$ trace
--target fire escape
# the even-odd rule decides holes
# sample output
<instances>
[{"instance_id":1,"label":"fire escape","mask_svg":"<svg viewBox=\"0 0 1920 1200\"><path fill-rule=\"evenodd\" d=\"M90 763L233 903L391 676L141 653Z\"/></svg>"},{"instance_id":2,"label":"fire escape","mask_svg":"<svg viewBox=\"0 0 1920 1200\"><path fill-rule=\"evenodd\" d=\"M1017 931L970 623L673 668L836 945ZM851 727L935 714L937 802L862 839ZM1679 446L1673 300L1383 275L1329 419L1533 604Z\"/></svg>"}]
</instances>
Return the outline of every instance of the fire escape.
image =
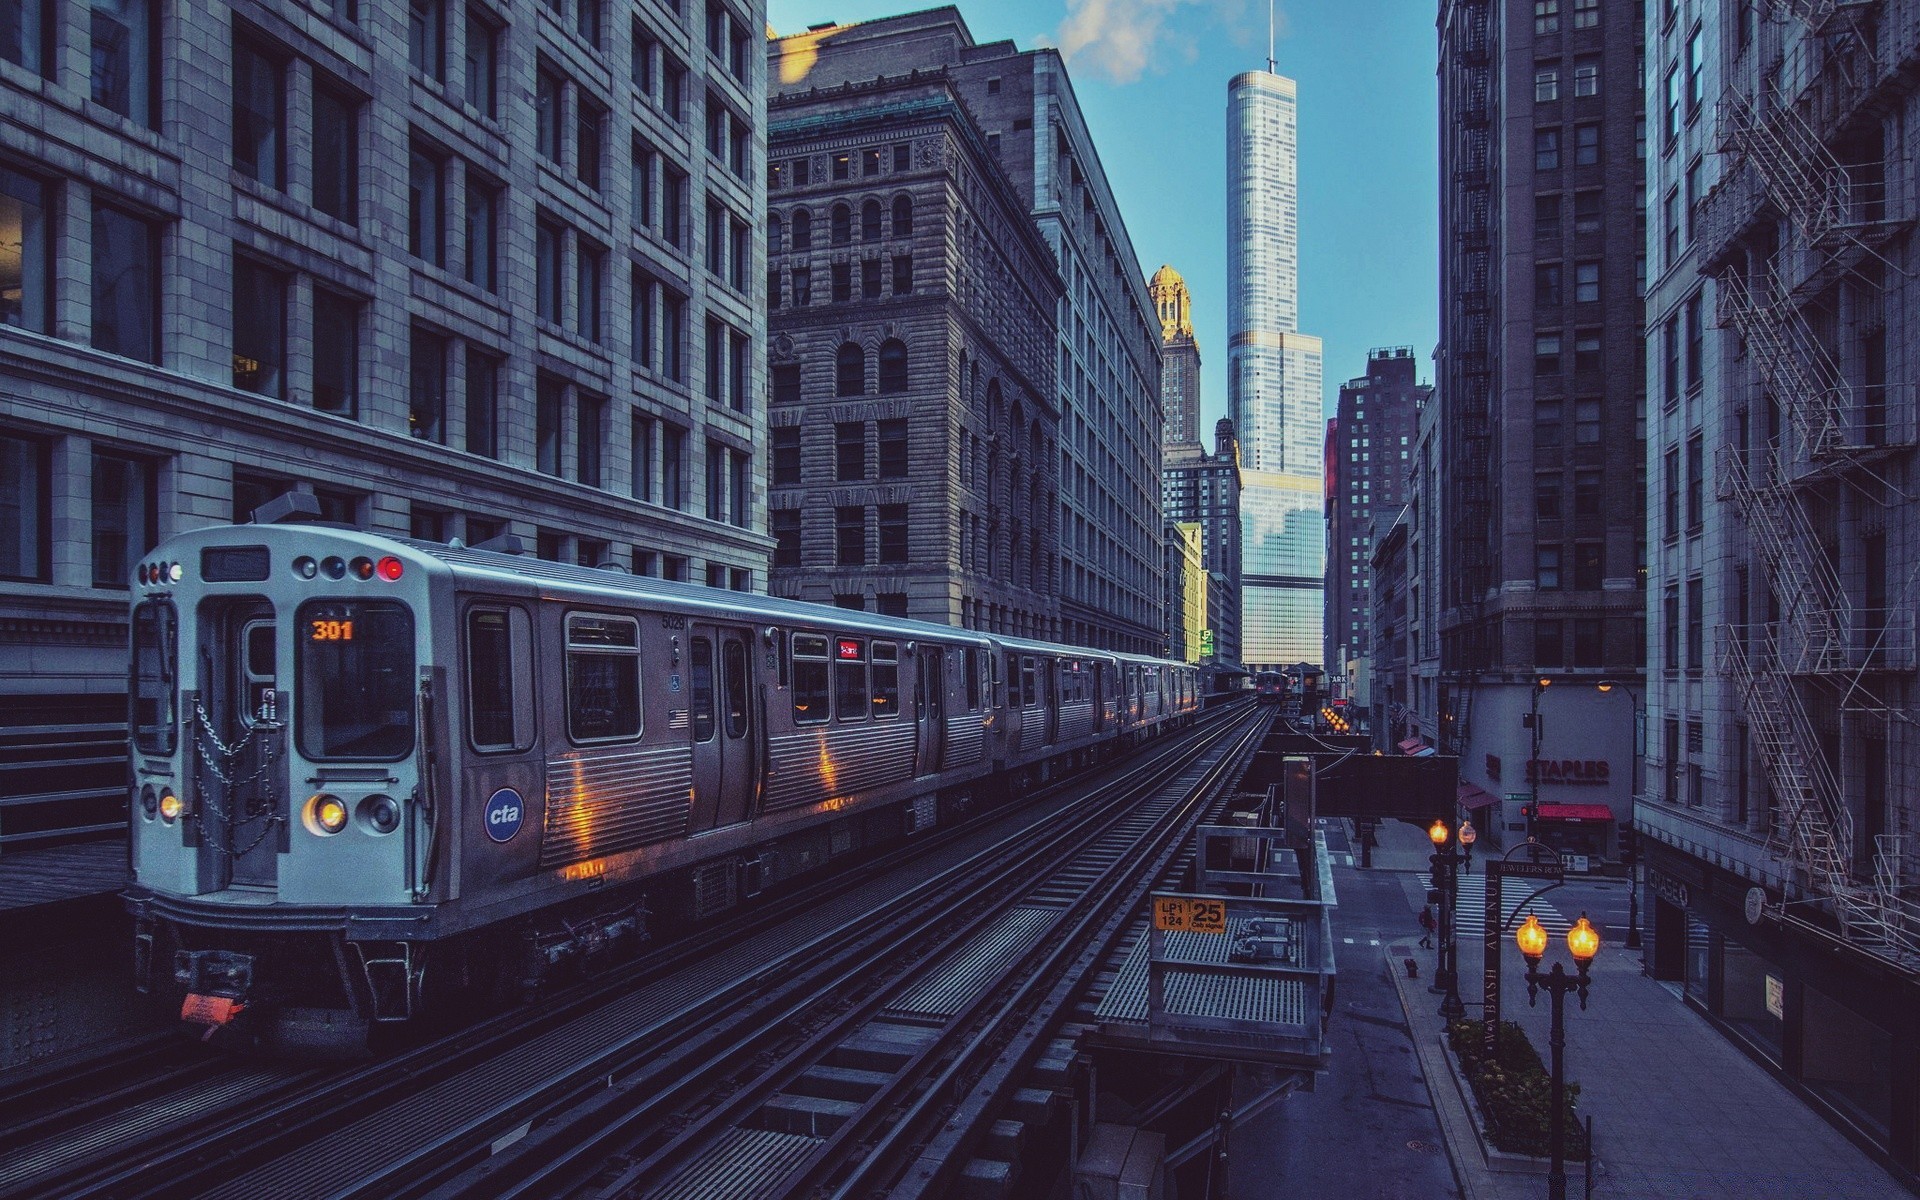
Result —
<instances>
[{"instance_id":1,"label":"fire escape","mask_svg":"<svg viewBox=\"0 0 1920 1200\"><path fill-rule=\"evenodd\" d=\"M1441 742L1448 753L1463 754L1469 732L1474 673L1486 666L1490 649L1480 614L1491 585L1492 461L1491 416L1493 303L1490 283L1494 253L1492 119L1493 76L1489 0L1465 0L1457 9L1451 88L1457 129L1451 186L1457 199L1452 220L1452 385L1446 398L1443 433L1448 449L1446 524L1450 564L1442 604L1457 617L1445 668L1450 684L1442 720Z\"/></svg>"},{"instance_id":2,"label":"fire escape","mask_svg":"<svg viewBox=\"0 0 1920 1200\"><path fill-rule=\"evenodd\" d=\"M1893 27L1889 6L1877 0L1774 0L1763 32L1717 107L1716 122L1726 170L1702 210L1702 257L1716 283L1718 324L1737 333L1753 376L1778 410L1778 433L1756 449L1728 444L1716 457L1717 494L1740 511L1774 605L1765 620L1718 630L1715 666L1737 689L1775 801L1769 846L1790 882L1785 902L1824 912L1845 942L1909 967L1920 967L1920 905L1906 879L1901 832L1872 832L1873 846L1863 847L1823 735L1822 721L1914 721L1910 707L1880 698L1915 668L1914 583L1856 606L1839 567L1839 496L1855 496L1859 533L1887 529L1886 508L1907 501L1884 464L1914 444L1911 384L1889 385L1884 354L1841 352L1839 292L1851 288L1853 325L1884 330L1884 282L1892 270L1878 251L1910 222L1890 196L1878 138L1872 134L1901 73L1920 63L1920 27Z\"/></svg>"}]
</instances>

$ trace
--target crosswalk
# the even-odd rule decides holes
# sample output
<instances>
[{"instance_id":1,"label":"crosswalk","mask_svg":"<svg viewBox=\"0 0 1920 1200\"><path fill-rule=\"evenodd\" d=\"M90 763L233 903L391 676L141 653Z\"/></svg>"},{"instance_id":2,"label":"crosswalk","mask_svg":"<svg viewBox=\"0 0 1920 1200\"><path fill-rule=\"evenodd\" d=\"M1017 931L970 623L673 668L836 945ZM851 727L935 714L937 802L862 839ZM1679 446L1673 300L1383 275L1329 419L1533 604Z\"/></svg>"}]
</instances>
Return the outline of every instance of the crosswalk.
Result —
<instances>
[{"instance_id":1,"label":"crosswalk","mask_svg":"<svg viewBox=\"0 0 1920 1200\"><path fill-rule=\"evenodd\" d=\"M1571 929L1572 923L1543 898L1526 899L1538 888L1532 880L1511 879L1503 882L1501 902L1504 912L1503 929L1509 933L1525 920L1526 914L1535 916L1550 935L1561 936ZM1458 891L1455 918L1456 937L1463 939L1484 938L1485 925L1486 887L1484 875L1474 873L1457 875Z\"/></svg>"}]
</instances>

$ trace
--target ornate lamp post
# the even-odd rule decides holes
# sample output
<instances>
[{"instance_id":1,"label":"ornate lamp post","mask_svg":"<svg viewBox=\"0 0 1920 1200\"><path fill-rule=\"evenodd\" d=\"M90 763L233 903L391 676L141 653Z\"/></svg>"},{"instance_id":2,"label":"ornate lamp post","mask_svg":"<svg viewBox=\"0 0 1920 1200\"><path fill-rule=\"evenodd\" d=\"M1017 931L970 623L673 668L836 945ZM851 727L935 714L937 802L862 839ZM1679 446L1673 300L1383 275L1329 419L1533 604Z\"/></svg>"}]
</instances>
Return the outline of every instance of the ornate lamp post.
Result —
<instances>
[{"instance_id":1,"label":"ornate lamp post","mask_svg":"<svg viewBox=\"0 0 1920 1200\"><path fill-rule=\"evenodd\" d=\"M1531 914L1514 936L1529 966L1527 978L1530 1005L1536 1003L1539 990L1545 987L1551 998L1550 1056L1551 1060L1549 1200L1566 1200L1567 1190L1565 1167L1565 1106L1563 1060L1565 1041L1563 1003L1566 993L1577 991L1582 1010L1586 1009L1590 965L1600 946L1599 936L1583 913L1567 937L1568 949L1575 962L1577 973L1569 976L1558 961L1549 973L1538 969L1548 943L1548 933Z\"/></svg>"},{"instance_id":2,"label":"ornate lamp post","mask_svg":"<svg viewBox=\"0 0 1920 1200\"><path fill-rule=\"evenodd\" d=\"M1445 821L1436 819L1427 831L1436 851L1430 858L1435 882L1441 896L1441 935L1437 950L1436 986L1445 990L1439 1014L1449 1022L1460 1020L1465 1012L1457 987L1457 946L1455 936L1455 911L1457 900L1457 878L1455 870L1460 857L1450 845L1451 833Z\"/></svg>"},{"instance_id":3,"label":"ornate lamp post","mask_svg":"<svg viewBox=\"0 0 1920 1200\"><path fill-rule=\"evenodd\" d=\"M1632 833L1632 811L1637 802L1639 787L1639 764L1643 753L1642 738L1642 711L1637 695L1631 688L1612 680L1599 680L1595 686L1598 691L1605 694L1617 687L1627 695L1633 708L1633 733L1630 766L1630 788L1628 833ZM1639 949L1642 944L1638 923L1639 919L1638 892L1640 869L1636 833L1632 845L1622 848L1622 858L1629 869L1630 889L1629 926L1624 945L1628 949Z\"/></svg>"}]
</instances>

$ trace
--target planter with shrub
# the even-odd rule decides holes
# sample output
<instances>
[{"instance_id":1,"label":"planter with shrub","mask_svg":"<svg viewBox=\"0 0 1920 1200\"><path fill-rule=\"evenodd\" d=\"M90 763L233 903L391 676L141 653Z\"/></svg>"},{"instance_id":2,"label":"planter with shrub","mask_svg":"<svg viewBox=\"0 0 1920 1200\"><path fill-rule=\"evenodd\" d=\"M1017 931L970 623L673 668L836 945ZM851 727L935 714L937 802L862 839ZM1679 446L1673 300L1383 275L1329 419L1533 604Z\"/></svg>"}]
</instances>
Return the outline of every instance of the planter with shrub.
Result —
<instances>
[{"instance_id":1,"label":"planter with shrub","mask_svg":"<svg viewBox=\"0 0 1920 1200\"><path fill-rule=\"evenodd\" d=\"M1448 1042L1471 1089L1489 1145L1505 1153L1547 1158L1550 1154L1551 1075L1519 1024L1502 1020L1497 1041L1497 1053L1491 1061L1485 1054L1483 1022L1459 1020L1448 1027ZM1588 1154L1587 1133L1574 1109L1580 1085L1570 1082L1565 1085L1564 1151L1567 1161L1584 1161Z\"/></svg>"}]
</instances>

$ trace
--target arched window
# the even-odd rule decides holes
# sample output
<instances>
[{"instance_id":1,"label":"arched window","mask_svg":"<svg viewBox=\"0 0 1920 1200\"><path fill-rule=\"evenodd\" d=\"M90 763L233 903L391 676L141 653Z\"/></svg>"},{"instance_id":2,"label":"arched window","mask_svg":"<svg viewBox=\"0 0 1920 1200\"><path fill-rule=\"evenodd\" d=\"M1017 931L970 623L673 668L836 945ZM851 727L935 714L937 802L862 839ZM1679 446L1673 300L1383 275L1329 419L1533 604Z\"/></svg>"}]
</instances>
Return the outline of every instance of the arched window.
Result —
<instances>
[{"instance_id":1,"label":"arched window","mask_svg":"<svg viewBox=\"0 0 1920 1200\"><path fill-rule=\"evenodd\" d=\"M811 249L811 216L809 210L802 208L794 211L791 218L792 248L797 251Z\"/></svg>"},{"instance_id":2,"label":"arched window","mask_svg":"<svg viewBox=\"0 0 1920 1200\"><path fill-rule=\"evenodd\" d=\"M785 226L780 216L775 213L770 214L768 232L768 253L773 254L781 254L784 250L784 238Z\"/></svg>"},{"instance_id":3,"label":"arched window","mask_svg":"<svg viewBox=\"0 0 1920 1200\"><path fill-rule=\"evenodd\" d=\"M898 237L910 236L913 231L913 202L910 196L903 194L895 197L892 206L893 236Z\"/></svg>"},{"instance_id":4,"label":"arched window","mask_svg":"<svg viewBox=\"0 0 1920 1200\"><path fill-rule=\"evenodd\" d=\"M831 211L831 245L847 245L851 239L851 210L845 203L834 205Z\"/></svg>"},{"instance_id":5,"label":"arched window","mask_svg":"<svg viewBox=\"0 0 1920 1200\"><path fill-rule=\"evenodd\" d=\"M889 339L880 346L878 364L878 390L882 393L895 393L908 391L908 352L903 342L897 339Z\"/></svg>"},{"instance_id":6,"label":"arched window","mask_svg":"<svg viewBox=\"0 0 1920 1200\"><path fill-rule=\"evenodd\" d=\"M868 199L862 207L862 239L869 242L881 240L882 234L882 207L878 199Z\"/></svg>"},{"instance_id":7,"label":"arched window","mask_svg":"<svg viewBox=\"0 0 1920 1200\"><path fill-rule=\"evenodd\" d=\"M848 342L841 345L836 355L835 377L836 381L836 395L844 397L864 395L866 357L863 348L856 343Z\"/></svg>"}]
</instances>

